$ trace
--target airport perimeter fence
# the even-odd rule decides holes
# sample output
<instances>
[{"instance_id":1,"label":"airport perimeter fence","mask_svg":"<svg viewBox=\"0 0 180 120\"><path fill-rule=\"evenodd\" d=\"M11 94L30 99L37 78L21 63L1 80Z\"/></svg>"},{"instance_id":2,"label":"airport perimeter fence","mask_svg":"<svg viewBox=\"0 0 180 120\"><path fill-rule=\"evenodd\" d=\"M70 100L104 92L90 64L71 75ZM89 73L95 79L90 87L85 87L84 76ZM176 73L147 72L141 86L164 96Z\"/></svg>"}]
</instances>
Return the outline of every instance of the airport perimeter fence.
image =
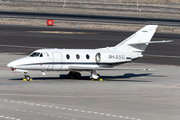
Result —
<instances>
[{"instance_id":1,"label":"airport perimeter fence","mask_svg":"<svg viewBox=\"0 0 180 120\"><path fill-rule=\"evenodd\" d=\"M114 0L58 0L61 1L63 3L63 7L76 7L96 9L114 10L121 10L128 11L126 10L133 11L147 11L154 12L152 11L159 12L157 11L161 12L165 11L166 12L180 12L180 0L174 0L174 2L172 2L173 0L170 2L167 0L153 0L150 2L148 2L149 0Z\"/></svg>"},{"instance_id":2,"label":"airport perimeter fence","mask_svg":"<svg viewBox=\"0 0 180 120\"><path fill-rule=\"evenodd\" d=\"M44 1L56 1L56 2L60 1L58 2L62 1L60 2L64 1L71 2L86 3L97 3L104 4L102 3L107 4L116 4L123 3L130 4L134 4L138 2L140 2L144 4L158 4L171 5L175 5L180 4L180 0L41 0ZM35 1L37 0L33 0L31 1Z\"/></svg>"}]
</instances>

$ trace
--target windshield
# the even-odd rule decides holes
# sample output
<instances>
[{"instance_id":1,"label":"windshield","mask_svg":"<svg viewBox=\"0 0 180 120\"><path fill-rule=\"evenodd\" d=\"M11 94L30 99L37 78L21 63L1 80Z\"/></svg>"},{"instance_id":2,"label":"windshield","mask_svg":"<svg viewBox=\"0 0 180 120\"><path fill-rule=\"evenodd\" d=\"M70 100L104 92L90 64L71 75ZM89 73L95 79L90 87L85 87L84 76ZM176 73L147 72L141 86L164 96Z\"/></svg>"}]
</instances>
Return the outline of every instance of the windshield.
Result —
<instances>
[{"instance_id":1,"label":"windshield","mask_svg":"<svg viewBox=\"0 0 180 120\"><path fill-rule=\"evenodd\" d=\"M39 54L41 53L37 52L32 52L34 53L30 54L30 57L39 57Z\"/></svg>"}]
</instances>

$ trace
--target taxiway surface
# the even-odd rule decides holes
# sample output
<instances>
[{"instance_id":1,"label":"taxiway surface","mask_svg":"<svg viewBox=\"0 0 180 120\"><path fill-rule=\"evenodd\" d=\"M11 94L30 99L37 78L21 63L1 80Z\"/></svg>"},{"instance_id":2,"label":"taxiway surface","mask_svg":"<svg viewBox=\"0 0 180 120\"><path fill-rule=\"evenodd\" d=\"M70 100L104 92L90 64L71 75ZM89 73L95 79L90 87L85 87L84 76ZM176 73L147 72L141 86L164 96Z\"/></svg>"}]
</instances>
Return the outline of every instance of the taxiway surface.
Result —
<instances>
[{"instance_id":1,"label":"taxiway surface","mask_svg":"<svg viewBox=\"0 0 180 120\"><path fill-rule=\"evenodd\" d=\"M0 47L1 51L0 52L7 53L11 52L15 53L19 52L20 53L30 54L33 50L35 50L39 48L68 48L66 49L72 48L89 49L100 48L109 46L114 46L116 45L137 31L127 32L129 31L123 31L101 30L79 29L58 28L52 27L37 27L19 26L5 25L1 25L0 28ZM144 57L136 61L137 62L150 63L163 64L176 65L180 65L179 58L180 60L180 42L179 37L180 39L180 34L155 33L155 34L152 40L154 41L171 40L175 40L171 43L155 44L151 44L149 45L144 53ZM28 47L22 47L24 46L30 46Z\"/></svg>"},{"instance_id":2,"label":"taxiway surface","mask_svg":"<svg viewBox=\"0 0 180 120\"><path fill-rule=\"evenodd\" d=\"M179 73L180 71L180 67L178 66L160 65L136 63L132 63L126 64L120 67L153 68L157 69L153 71L98 71L104 80L103 82L89 80L90 73L86 72L82 72L82 79L71 79L67 76L67 72L47 72L45 76L41 75L41 72L28 72L34 80L33 82L23 82L23 73L18 73L12 72L9 68L5 67L7 63L17 58L23 57L25 55L14 55L11 53L1 53L0 56L1 61L0 66L0 119L3 120L9 119L24 120L47 120L51 119L56 120L178 120L180 117L179 113L180 111L180 101L179 103L180 95L180 83L179 81L180 77Z\"/></svg>"},{"instance_id":3,"label":"taxiway surface","mask_svg":"<svg viewBox=\"0 0 180 120\"><path fill-rule=\"evenodd\" d=\"M175 65L179 65L179 51L178 53L179 45L179 34L155 34L153 40L165 40L174 39L176 42L156 45L150 45L145 53L149 55L158 55L156 56L145 56L145 59L142 58L137 61L122 65L122 67L153 68L157 70L149 71L97 71L104 79L102 82L89 80L90 73L86 72L82 73L82 79L71 79L66 76L67 72L47 72L45 76L41 75L41 72L31 72L29 73L34 80L33 82L22 82L23 74L21 73L12 72L6 65L12 60L23 57L39 47L76 48L95 48L115 45L133 33L134 32L128 32L92 30L76 29L56 28L38 27L40 28L28 27L21 27L15 26L9 27L1 26L0 31L1 50L0 57L0 119L3 120L11 119L18 120L47 120L51 119L56 120L178 120L180 117L180 101L179 103L180 96L179 91L180 93L180 74L179 76L180 67ZM157 64L160 59L171 60L163 65ZM166 65L173 62L176 56L177 61L173 63L174 65ZM149 63L140 63L142 59L142 62L148 62L146 60L150 59ZM29 48L25 48L22 46L30 46ZM152 64L154 60L156 64ZM161 64L164 61L159 61ZM160 58L159 55L163 55Z\"/></svg>"}]
</instances>

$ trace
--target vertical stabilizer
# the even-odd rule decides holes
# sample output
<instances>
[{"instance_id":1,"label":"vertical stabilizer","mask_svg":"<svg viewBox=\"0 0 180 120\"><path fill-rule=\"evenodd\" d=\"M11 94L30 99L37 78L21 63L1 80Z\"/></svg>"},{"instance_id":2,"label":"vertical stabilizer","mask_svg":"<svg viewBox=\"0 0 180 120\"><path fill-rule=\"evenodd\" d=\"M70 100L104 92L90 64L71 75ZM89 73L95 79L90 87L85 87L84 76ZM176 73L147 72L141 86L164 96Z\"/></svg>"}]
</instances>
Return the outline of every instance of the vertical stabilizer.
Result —
<instances>
[{"instance_id":1,"label":"vertical stabilizer","mask_svg":"<svg viewBox=\"0 0 180 120\"><path fill-rule=\"evenodd\" d=\"M142 53L146 48L153 36L155 32L157 27L159 26L157 25L148 25L146 26L135 33L117 45L114 47L119 50L128 52L129 53L134 53L134 55L137 55L135 56L140 57Z\"/></svg>"}]
</instances>

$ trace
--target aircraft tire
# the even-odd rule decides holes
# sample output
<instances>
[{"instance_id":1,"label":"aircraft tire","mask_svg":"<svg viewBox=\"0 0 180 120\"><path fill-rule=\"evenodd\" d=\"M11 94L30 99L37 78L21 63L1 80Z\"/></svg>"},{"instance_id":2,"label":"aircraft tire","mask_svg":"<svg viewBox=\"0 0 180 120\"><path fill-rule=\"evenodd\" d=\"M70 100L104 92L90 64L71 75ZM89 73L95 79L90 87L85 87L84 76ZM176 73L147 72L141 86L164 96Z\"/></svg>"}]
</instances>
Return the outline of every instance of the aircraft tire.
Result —
<instances>
[{"instance_id":1,"label":"aircraft tire","mask_svg":"<svg viewBox=\"0 0 180 120\"><path fill-rule=\"evenodd\" d=\"M69 77L70 75L70 78L73 74L73 72L71 70L68 74Z\"/></svg>"},{"instance_id":2,"label":"aircraft tire","mask_svg":"<svg viewBox=\"0 0 180 120\"><path fill-rule=\"evenodd\" d=\"M82 78L81 77L81 74L80 73L76 73L75 77L78 79Z\"/></svg>"},{"instance_id":3,"label":"aircraft tire","mask_svg":"<svg viewBox=\"0 0 180 120\"><path fill-rule=\"evenodd\" d=\"M28 81L30 81L31 77L29 75L24 78Z\"/></svg>"},{"instance_id":4,"label":"aircraft tire","mask_svg":"<svg viewBox=\"0 0 180 120\"><path fill-rule=\"evenodd\" d=\"M97 75L98 76L97 80L98 80L102 77L98 74Z\"/></svg>"},{"instance_id":5,"label":"aircraft tire","mask_svg":"<svg viewBox=\"0 0 180 120\"><path fill-rule=\"evenodd\" d=\"M100 79L100 76L101 75L97 74L99 77Z\"/></svg>"}]
</instances>

